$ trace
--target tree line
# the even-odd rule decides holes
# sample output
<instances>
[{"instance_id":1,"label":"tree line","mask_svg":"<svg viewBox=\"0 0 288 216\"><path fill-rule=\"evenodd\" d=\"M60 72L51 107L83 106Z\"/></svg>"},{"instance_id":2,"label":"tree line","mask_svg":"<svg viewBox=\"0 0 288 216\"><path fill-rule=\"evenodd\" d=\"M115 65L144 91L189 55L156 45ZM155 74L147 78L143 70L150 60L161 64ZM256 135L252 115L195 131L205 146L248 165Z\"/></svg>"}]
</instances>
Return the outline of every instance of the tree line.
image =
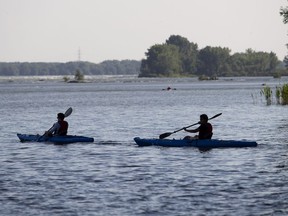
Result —
<instances>
[{"instance_id":1,"label":"tree line","mask_svg":"<svg viewBox=\"0 0 288 216\"><path fill-rule=\"evenodd\" d=\"M281 76L288 75L288 72L284 65L288 66L288 58L286 56L283 62L279 61L275 53L259 52L248 49L243 53L236 53L231 56L231 49L224 47L215 47L207 46L202 49L198 49L198 45L179 35L173 35L163 44L158 44L151 46L145 54L146 58L141 61L131 60L108 60L97 64L89 62L78 61L63 63L40 63L18 62L10 63L0 62L0 75L4 76L57 75L74 75L76 71L80 71L84 75L139 75L139 77L179 77L194 76L203 77L238 76Z\"/></svg>"},{"instance_id":2,"label":"tree line","mask_svg":"<svg viewBox=\"0 0 288 216\"><path fill-rule=\"evenodd\" d=\"M197 44L189 41L188 39L179 35L171 35L165 43L151 46L145 54L147 58L142 60L141 64L139 77L168 77L191 76L200 76L204 75L209 77L228 76L270 76L280 71L282 67L281 75L288 75L287 71L283 69L283 62L279 61L275 53L259 52L254 51L251 49L247 49L245 53L236 53L231 56L231 49L224 47L215 47L207 46L203 49L199 49Z\"/></svg>"},{"instance_id":3,"label":"tree line","mask_svg":"<svg viewBox=\"0 0 288 216\"><path fill-rule=\"evenodd\" d=\"M283 20L284 25L285 24L288 24L288 6L284 7L281 7L280 10L280 16L282 16ZM288 68L288 55L286 55L284 59L285 66ZM286 44L286 45L288 49L288 44Z\"/></svg>"},{"instance_id":4,"label":"tree line","mask_svg":"<svg viewBox=\"0 0 288 216\"><path fill-rule=\"evenodd\" d=\"M89 62L79 61L63 63L34 63L24 62L22 63L18 62L10 63L0 62L0 75L5 76L36 76L60 75L74 75L77 70L86 75L138 75L140 70L141 61L131 60L124 60L120 61L116 60L107 60L109 61L104 61L98 64L93 63Z\"/></svg>"}]
</instances>

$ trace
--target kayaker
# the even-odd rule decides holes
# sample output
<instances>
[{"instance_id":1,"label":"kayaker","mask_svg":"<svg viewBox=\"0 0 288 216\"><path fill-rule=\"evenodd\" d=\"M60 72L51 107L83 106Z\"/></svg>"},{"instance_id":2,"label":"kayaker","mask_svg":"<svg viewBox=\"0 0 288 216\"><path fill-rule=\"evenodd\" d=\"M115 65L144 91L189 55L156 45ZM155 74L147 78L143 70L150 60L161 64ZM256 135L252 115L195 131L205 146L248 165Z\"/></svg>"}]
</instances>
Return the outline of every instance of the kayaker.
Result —
<instances>
[{"instance_id":1,"label":"kayaker","mask_svg":"<svg viewBox=\"0 0 288 216\"><path fill-rule=\"evenodd\" d=\"M212 125L208 122L208 116L206 114L202 114L201 116L200 114L200 123L199 121L200 126L197 129L189 130L185 128L184 129L186 132L195 133L199 132L199 134L193 137L189 136L184 137L184 139L211 139L211 138L213 134L213 129Z\"/></svg>"},{"instance_id":2,"label":"kayaker","mask_svg":"<svg viewBox=\"0 0 288 216\"><path fill-rule=\"evenodd\" d=\"M68 129L68 122L64 120L65 116L63 113L58 113L57 116L58 121L47 131L46 131L44 135L49 136L63 136L67 135Z\"/></svg>"}]
</instances>

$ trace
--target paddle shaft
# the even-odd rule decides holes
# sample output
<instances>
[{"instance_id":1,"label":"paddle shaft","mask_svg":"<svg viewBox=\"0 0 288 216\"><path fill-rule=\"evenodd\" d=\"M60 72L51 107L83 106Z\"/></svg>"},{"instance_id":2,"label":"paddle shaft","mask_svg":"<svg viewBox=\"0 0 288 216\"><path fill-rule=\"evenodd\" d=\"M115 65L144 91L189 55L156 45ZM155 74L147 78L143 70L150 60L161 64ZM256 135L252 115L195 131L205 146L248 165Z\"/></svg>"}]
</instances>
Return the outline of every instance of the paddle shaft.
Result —
<instances>
[{"instance_id":1,"label":"paddle shaft","mask_svg":"<svg viewBox=\"0 0 288 216\"><path fill-rule=\"evenodd\" d=\"M198 124L200 124L200 122L196 122L198 123L195 123L186 127L184 127L180 129L173 132L174 133L178 132L186 128L188 128L194 126ZM208 119L209 120L211 120L223 114L221 113L219 113L214 116Z\"/></svg>"},{"instance_id":2,"label":"paddle shaft","mask_svg":"<svg viewBox=\"0 0 288 216\"><path fill-rule=\"evenodd\" d=\"M167 137L173 134L185 129L196 125L200 123L198 122L196 123L195 123L186 127L184 127L180 129L173 132L171 132L165 133L160 135L159 138L162 139ZM208 119L209 120L211 120L223 114L221 113L219 113L214 116Z\"/></svg>"}]
</instances>

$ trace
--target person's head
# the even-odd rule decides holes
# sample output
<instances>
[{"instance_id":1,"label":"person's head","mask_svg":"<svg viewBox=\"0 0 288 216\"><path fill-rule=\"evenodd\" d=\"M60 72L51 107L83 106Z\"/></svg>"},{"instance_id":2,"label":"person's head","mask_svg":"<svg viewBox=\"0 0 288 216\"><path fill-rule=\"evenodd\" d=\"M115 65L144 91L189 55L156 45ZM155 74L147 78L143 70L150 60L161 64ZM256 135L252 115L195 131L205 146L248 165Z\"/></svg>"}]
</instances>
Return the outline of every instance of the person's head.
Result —
<instances>
[{"instance_id":1,"label":"person's head","mask_svg":"<svg viewBox=\"0 0 288 216\"><path fill-rule=\"evenodd\" d=\"M200 114L200 122L208 122L208 116L206 114L202 114L201 116Z\"/></svg>"},{"instance_id":2,"label":"person's head","mask_svg":"<svg viewBox=\"0 0 288 216\"><path fill-rule=\"evenodd\" d=\"M57 116L58 119L63 120L64 120L65 116L63 113L58 113Z\"/></svg>"}]
</instances>

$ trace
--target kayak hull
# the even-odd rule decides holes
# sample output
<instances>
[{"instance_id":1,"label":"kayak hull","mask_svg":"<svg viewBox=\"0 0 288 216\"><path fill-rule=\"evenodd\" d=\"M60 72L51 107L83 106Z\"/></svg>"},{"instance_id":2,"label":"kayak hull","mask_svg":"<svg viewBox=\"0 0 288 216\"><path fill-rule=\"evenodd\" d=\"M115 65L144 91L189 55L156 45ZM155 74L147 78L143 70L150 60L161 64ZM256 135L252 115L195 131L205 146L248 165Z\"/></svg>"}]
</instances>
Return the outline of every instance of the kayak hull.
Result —
<instances>
[{"instance_id":1,"label":"kayak hull","mask_svg":"<svg viewBox=\"0 0 288 216\"><path fill-rule=\"evenodd\" d=\"M187 147L208 148L231 148L252 147L257 147L257 143L255 141L241 140L240 141L234 140L220 140L216 139L206 140L201 140L197 139L193 140L187 140L165 139L142 139L138 137L135 137L134 140L138 146L150 146L155 145L153 146L172 147Z\"/></svg>"},{"instance_id":2,"label":"kayak hull","mask_svg":"<svg viewBox=\"0 0 288 216\"><path fill-rule=\"evenodd\" d=\"M62 144L73 143L77 143L82 142L80 143L87 142L94 142L94 138L82 136L69 135L65 136L58 136L48 137L39 135L23 134L19 134L18 132L17 136L20 140L22 142L48 142Z\"/></svg>"}]
</instances>

